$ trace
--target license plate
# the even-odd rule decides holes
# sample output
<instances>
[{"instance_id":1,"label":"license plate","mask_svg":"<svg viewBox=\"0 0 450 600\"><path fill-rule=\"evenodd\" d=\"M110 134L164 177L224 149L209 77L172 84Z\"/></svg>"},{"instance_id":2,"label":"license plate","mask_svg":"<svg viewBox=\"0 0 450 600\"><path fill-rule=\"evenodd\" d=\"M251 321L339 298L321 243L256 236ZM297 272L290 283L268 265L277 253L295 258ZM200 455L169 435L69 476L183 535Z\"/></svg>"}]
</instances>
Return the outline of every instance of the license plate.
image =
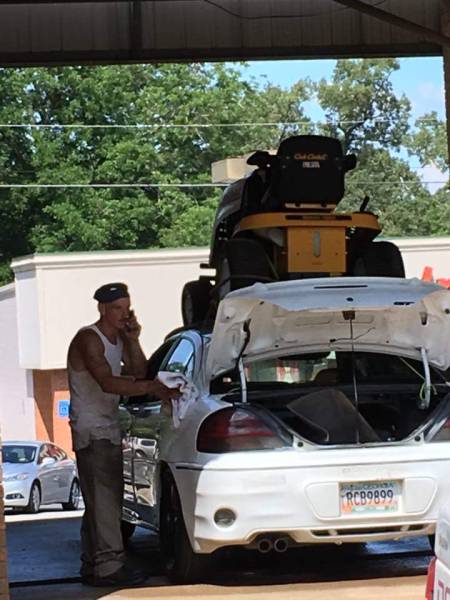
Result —
<instances>
[{"instance_id":1,"label":"license plate","mask_svg":"<svg viewBox=\"0 0 450 600\"><path fill-rule=\"evenodd\" d=\"M396 481L379 481L375 482L342 483L340 486L340 506L342 515L359 514L389 513L398 511L401 493L400 488L400 482Z\"/></svg>"}]
</instances>

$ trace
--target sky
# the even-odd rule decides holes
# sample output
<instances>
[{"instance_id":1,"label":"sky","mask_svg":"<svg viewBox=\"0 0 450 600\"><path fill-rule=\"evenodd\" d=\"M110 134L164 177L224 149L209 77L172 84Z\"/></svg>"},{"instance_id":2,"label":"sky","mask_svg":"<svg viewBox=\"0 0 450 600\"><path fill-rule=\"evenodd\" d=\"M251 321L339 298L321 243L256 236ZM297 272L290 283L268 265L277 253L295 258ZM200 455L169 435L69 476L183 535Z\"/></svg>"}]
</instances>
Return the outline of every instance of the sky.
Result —
<instances>
[{"instance_id":1,"label":"sky","mask_svg":"<svg viewBox=\"0 0 450 600\"><path fill-rule=\"evenodd\" d=\"M399 59L400 67L391 77L396 93L406 95L411 103L412 122L427 113L435 110L440 118L445 120L444 78L442 57L416 57ZM300 79L309 78L316 82L322 78L331 79L336 60L321 59L316 60L249 61L243 71L244 77L254 77L262 82L264 81L287 88L291 86ZM445 176L434 166L428 166L419 170L423 182L445 181ZM307 114L315 121L322 121L323 115L315 102L308 102L305 107ZM440 184L427 183L431 191L439 190ZM418 162L410 158L410 163L413 168L418 168Z\"/></svg>"},{"instance_id":2,"label":"sky","mask_svg":"<svg viewBox=\"0 0 450 600\"><path fill-rule=\"evenodd\" d=\"M445 113L444 96L443 63L442 57L419 57L400 59L400 69L392 75L392 81L395 89L399 94L404 93L410 100L412 104L412 113L414 118L435 109L442 119ZM283 87L290 87L298 80L308 77L316 82L322 78L330 80L336 60L282 60L280 61L251 61L246 64L250 65L244 70L244 76L252 76ZM309 109L310 114L314 119L315 109L312 105Z\"/></svg>"}]
</instances>

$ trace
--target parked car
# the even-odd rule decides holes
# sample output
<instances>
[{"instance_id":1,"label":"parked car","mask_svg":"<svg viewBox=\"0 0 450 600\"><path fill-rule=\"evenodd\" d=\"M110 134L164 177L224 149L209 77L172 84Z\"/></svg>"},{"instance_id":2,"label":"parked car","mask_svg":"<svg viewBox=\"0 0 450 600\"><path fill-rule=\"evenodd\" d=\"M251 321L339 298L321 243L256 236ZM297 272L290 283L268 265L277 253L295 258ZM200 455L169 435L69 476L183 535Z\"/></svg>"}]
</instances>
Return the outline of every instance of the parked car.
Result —
<instances>
[{"instance_id":1,"label":"parked car","mask_svg":"<svg viewBox=\"0 0 450 600\"><path fill-rule=\"evenodd\" d=\"M309 544L357 543L433 534L440 503L450 490L450 291L432 283L388 278L329 278L259 284L233 292L221 301L212 333L185 329L169 337L149 360L149 377L161 371L181 373L198 391L186 407L181 400L172 406L172 413L154 397L134 398L121 408L127 454L124 526L129 536L137 524L160 532L162 557L169 577L178 582L197 580L209 572L214 551L231 545L266 552L283 552L292 547Z\"/></svg>"},{"instance_id":2,"label":"parked car","mask_svg":"<svg viewBox=\"0 0 450 600\"><path fill-rule=\"evenodd\" d=\"M436 527L436 534L433 538L435 554L430 563L428 571L425 600L448 600L450 597L450 510L447 503L443 503Z\"/></svg>"},{"instance_id":3,"label":"parked car","mask_svg":"<svg viewBox=\"0 0 450 600\"><path fill-rule=\"evenodd\" d=\"M80 502L80 489L75 461L68 457L65 451L50 442L34 442L9 441L3 442L2 451L4 498L5 508L13 508L22 509L30 513L37 513L41 506L48 504L61 503L64 510L76 510Z\"/></svg>"}]
</instances>

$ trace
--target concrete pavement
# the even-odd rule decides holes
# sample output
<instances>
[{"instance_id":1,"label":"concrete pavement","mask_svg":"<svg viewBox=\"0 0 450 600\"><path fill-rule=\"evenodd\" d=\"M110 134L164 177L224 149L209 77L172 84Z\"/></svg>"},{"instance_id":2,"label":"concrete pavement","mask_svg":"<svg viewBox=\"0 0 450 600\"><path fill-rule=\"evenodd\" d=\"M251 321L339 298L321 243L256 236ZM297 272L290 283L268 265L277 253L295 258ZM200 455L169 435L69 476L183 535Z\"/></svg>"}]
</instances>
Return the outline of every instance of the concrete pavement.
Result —
<instances>
[{"instance_id":1,"label":"concrete pavement","mask_svg":"<svg viewBox=\"0 0 450 600\"><path fill-rule=\"evenodd\" d=\"M380 600L423 600L424 596L426 569L431 556L428 539L422 538L385 543L374 543L363 546L324 546L294 550L281 554L275 553L263 556L243 550L225 554L218 558L217 574L207 579L211 585L173 586L162 576L163 570L159 555L156 537L139 528L128 547L128 558L131 563L147 571L151 577L144 588L129 590L115 590L88 588L81 585L78 576L80 545L79 534L81 511L69 516L61 511L56 519L56 512L44 513L34 516L8 518L7 529L9 577L12 584L10 600L92 600L102 598L110 600L135 600L146 598L161 600L178 599L182 596L201 596L206 600L221 600L232 596L234 600L270 600L275 597L281 600L318 600Z\"/></svg>"},{"instance_id":2,"label":"concrete pavement","mask_svg":"<svg viewBox=\"0 0 450 600\"><path fill-rule=\"evenodd\" d=\"M36 521L57 519L80 518L83 514L84 510L84 506L81 502L80 509L73 511L63 511L60 504L44 506L37 514L27 514L19 512L15 512L10 510L5 510L5 523L15 523L31 521L35 522Z\"/></svg>"},{"instance_id":3,"label":"concrete pavement","mask_svg":"<svg viewBox=\"0 0 450 600\"><path fill-rule=\"evenodd\" d=\"M340 582L234 587L231 581L229 585L161 586L155 579L155 586L136 589L111 591L99 589L91 589L78 585L27 587L11 589L11 600L141 600L145 599L158 600L178 600L182 597L186 600L201 598L205 600L271 600L319 600L328 600L332 597L338 600L405 600L424 600L425 576L396 579L383 579Z\"/></svg>"}]
</instances>

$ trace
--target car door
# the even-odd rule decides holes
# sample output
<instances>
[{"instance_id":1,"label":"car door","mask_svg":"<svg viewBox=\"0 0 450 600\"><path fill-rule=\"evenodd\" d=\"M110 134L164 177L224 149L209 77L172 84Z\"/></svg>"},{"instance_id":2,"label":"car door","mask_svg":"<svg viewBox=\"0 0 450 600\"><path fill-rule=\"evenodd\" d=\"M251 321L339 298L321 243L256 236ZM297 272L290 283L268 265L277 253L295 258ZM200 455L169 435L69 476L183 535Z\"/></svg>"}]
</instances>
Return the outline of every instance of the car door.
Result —
<instances>
[{"instance_id":1,"label":"car door","mask_svg":"<svg viewBox=\"0 0 450 600\"><path fill-rule=\"evenodd\" d=\"M133 471L134 492L137 510L141 518L148 526L156 527L159 519L159 509L158 505L159 495L158 483L159 449L161 430L172 417L166 412L161 410L161 402L155 398L149 398L143 403L130 405L129 410L133 417L131 432L132 441ZM172 344L167 354L157 365L155 360L152 366L155 371L151 374L155 376L158 370L164 370L192 375L194 366L195 344L189 337L182 336Z\"/></svg>"},{"instance_id":2,"label":"car door","mask_svg":"<svg viewBox=\"0 0 450 600\"><path fill-rule=\"evenodd\" d=\"M137 509L138 507L136 493L136 489L140 489L140 483L136 486L134 481L135 477L134 470L135 465L133 460L134 448L134 436L136 432L136 428L135 424L136 418L139 414L143 415L145 406L155 404L158 410L160 405L159 400L152 398L148 395L122 398L119 407L119 418L122 435L123 461L124 494L123 501L123 512L125 519L134 522L142 520L142 516ZM170 339L157 349L147 362L147 368L146 379L155 379L160 365L170 350L174 343L174 339ZM138 481L141 480L140 462L137 460L138 474ZM142 512L145 512L145 504Z\"/></svg>"},{"instance_id":3,"label":"car door","mask_svg":"<svg viewBox=\"0 0 450 600\"><path fill-rule=\"evenodd\" d=\"M47 504L57 501L59 488L56 464L56 458L53 454L50 444L45 443L41 445L39 450L38 463L38 475L41 485L41 504ZM51 459L52 462L48 462L44 459Z\"/></svg>"},{"instance_id":4,"label":"car door","mask_svg":"<svg viewBox=\"0 0 450 600\"><path fill-rule=\"evenodd\" d=\"M73 462L68 457L64 450L53 444L49 444L50 453L56 460L55 464L53 468L54 475L53 479L56 484L56 491L55 502L67 502L74 473L74 469Z\"/></svg>"},{"instance_id":5,"label":"car door","mask_svg":"<svg viewBox=\"0 0 450 600\"><path fill-rule=\"evenodd\" d=\"M123 398L119 405L119 419L122 437L123 465L124 494L123 499L123 510L124 514L129 520L133 520L139 516L135 514L135 500L133 484L132 457L132 443L131 432L132 414L130 409L133 404L129 402L127 398Z\"/></svg>"}]
</instances>

